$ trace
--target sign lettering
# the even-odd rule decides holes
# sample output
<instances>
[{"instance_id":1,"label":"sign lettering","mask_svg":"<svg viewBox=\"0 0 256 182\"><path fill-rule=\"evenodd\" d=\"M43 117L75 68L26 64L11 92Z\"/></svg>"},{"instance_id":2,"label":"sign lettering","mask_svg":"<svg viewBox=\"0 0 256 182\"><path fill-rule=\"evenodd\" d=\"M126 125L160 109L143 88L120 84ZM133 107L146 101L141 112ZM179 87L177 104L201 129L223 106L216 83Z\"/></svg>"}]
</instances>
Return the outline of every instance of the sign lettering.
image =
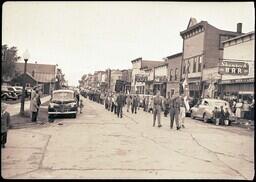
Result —
<instances>
[{"instance_id":1,"label":"sign lettering","mask_svg":"<svg viewBox=\"0 0 256 182\"><path fill-rule=\"evenodd\" d=\"M249 73L249 65L248 63L240 62L223 61L220 66L219 69L219 73L222 74L239 75L248 75Z\"/></svg>"}]
</instances>

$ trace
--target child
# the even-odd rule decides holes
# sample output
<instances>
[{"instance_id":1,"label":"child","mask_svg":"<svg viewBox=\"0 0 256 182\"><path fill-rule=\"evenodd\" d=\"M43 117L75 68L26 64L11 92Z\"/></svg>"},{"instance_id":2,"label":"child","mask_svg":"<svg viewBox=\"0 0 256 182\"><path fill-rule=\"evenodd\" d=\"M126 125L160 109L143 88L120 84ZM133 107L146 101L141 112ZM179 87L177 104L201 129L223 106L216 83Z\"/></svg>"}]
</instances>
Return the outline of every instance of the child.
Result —
<instances>
[{"instance_id":1,"label":"child","mask_svg":"<svg viewBox=\"0 0 256 182\"><path fill-rule=\"evenodd\" d=\"M7 141L7 132L10 125L10 114L6 111L7 107L7 104L5 103L1 103L1 145L4 149L5 147L5 145Z\"/></svg>"},{"instance_id":2,"label":"child","mask_svg":"<svg viewBox=\"0 0 256 182\"><path fill-rule=\"evenodd\" d=\"M215 107L213 113L213 118L217 126L218 124L219 126L219 120L220 120L219 116L219 112L217 107Z\"/></svg>"},{"instance_id":3,"label":"child","mask_svg":"<svg viewBox=\"0 0 256 182\"><path fill-rule=\"evenodd\" d=\"M225 110L224 117L224 121L225 125L230 125L229 118L230 114L227 107Z\"/></svg>"},{"instance_id":4,"label":"child","mask_svg":"<svg viewBox=\"0 0 256 182\"><path fill-rule=\"evenodd\" d=\"M80 101L80 105L79 103L80 111L80 115L82 112L82 110L84 106L83 104L83 100L81 98Z\"/></svg>"}]
</instances>

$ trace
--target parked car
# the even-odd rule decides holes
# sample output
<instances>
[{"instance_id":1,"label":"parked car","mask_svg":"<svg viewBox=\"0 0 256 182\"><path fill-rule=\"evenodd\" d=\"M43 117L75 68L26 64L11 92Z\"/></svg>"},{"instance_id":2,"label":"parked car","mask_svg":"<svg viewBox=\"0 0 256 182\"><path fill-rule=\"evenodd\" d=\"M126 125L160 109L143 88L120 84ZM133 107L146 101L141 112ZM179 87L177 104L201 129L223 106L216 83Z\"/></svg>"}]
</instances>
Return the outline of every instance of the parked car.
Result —
<instances>
[{"instance_id":1,"label":"parked car","mask_svg":"<svg viewBox=\"0 0 256 182\"><path fill-rule=\"evenodd\" d=\"M22 91L23 87L21 86L14 86L15 90L16 88L16 93L18 96L20 98L22 94Z\"/></svg>"},{"instance_id":2,"label":"parked car","mask_svg":"<svg viewBox=\"0 0 256 182\"><path fill-rule=\"evenodd\" d=\"M191 118L195 119L193 118L203 119L204 122L213 121L213 111L216 106L219 110L222 105L223 107L223 109L228 108L228 110L230 114L230 121L233 121L234 119L234 115L231 111L231 109L229 103L226 101L218 99L201 99L198 104L191 108Z\"/></svg>"},{"instance_id":3,"label":"parked car","mask_svg":"<svg viewBox=\"0 0 256 182\"><path fill-rule=\"evenodd\" d=\"M7 86L7 89L10 91L15 93L18 97L19 98L21 98L22 92L22 86L21 89L18 87L17 88L14 86Z\"/></svg>"},{"instance_id":4,"label":"parked car","mask_svg":"<svg viewBox=\"0 0 256 182\"><path fill-rule=\"evenodd\" d=\"M26 93L26 97L31 97L32 87L26 87L25 89Z\"/></svg>"},{"instance_id":5,"label":"parked car","mask_svg":"<svg viewBox=\"0 0 256 182\"><path fill-rule=\"evenodd\" d=\"M58 115L70 115L74 117L72 118L76 118L78 108L76 96L75 98L75 92L72 90L56 90L52 92L52 96L48 107L48 118L51 119Z\"/></svg>"},{"instance_id":6,"label":"parked car","mask_svg":"<svg viewBox=\"0 0 256 182\"><path fill-rule=\"evenodd\" d=\"M18 97L14 91L10 91L8 88L8 86L2 86L1 89L1 98L2 100L6 100L10 99L13 100L17 100L18 98Z\"/></svg>"}]
</instances>

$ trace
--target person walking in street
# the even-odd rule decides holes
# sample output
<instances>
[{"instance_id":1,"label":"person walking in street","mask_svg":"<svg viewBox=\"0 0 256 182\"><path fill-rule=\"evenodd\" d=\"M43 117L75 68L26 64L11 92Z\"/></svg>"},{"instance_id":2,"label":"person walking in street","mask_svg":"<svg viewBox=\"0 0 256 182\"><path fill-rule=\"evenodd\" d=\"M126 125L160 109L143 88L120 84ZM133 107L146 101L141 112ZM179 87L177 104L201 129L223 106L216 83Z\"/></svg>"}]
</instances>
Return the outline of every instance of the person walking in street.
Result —
<instances>
[{"instance_id":1,"label":"person walking in street","mask_svg":"<svg viewBox=\"0 0 256 182\"><path fill-rule=\"evenodd\" d=\"M31 102L30 109L30 110L32 114L32 120L30 121L35 122L37 121L37 114L39 107L38 106L38 102L37 104L38 100L37 97L39 96L36 94L34 94Z\"/></svg>"},{"instance_id":2,"label":"person walking in street","mask_svg":"<svg viewBox=\"0 0 256 182\"><path fill-rule=\"evenodd\" d=\"M181 101L180 97L176 97L175 100L174 104L175 114L174 118L175 116L176 127L178 131L181 127L180 126L180 109Z\"/></svg>"},{"instance_id":3,"label":"person walking in street","mask_svg":"<svg viewBox=\"0 0 256 182\"><path fill-rule=\"evenodd\" d=\"M125 98L123 94L124 93L119 93L119 95L117 97L117 102L116 100L117 104L117 117L123 118L121 117L123 117L123 113L122 109L125 103Z\"/></svg>"},{"instance_id":4,"label":"person walking in street","mask_svg":"<svg viewBox=\"0 0 256 182\"><path fill-rule=\"evenodd\" d=\"M148 112L149 98L149 96L146 96L145 101L145 105L144 108L145 106L145 111Z\"/></svg>"},{"instance_id":5,"label":"person walking in street","mask_svg":"<svg viewBox=\"0 0 256 182\"><path fill-rule=\"evenodd\" d=\"M163 103L164 101L163 105L164 103L164 115L166 118L169 112L169 105L168 101L170 100L169 96L167 99L165 97Z\"/></svg>"},{"instance_id":6,"label":"person walking in street","mask_svg":"<svg viewBox=\"0 0 256 182\"><path fill-rule=\"evenodd\" d=\"M153 98L152 96L149 100L148 109L149 114L152 110L152 114L153 112Z\"/></svg>"},{"instance_id":7,"label":"person walking in street","mask_svg":"<svg viewBox=\"0 0 256 182\"><path fill-rule=\"evenodd\" d=\"M127 112L129 112L131 105L132 99L130 95L128 95L126 99L127 108Z\"/></svg>"},{"instance_id":8,"label":"person walking in street","mask_svg":"<svg viewBox=\"0 0 256 182\"><path fill-rule=\"evenodd\" d=\"M183 93L180 97L180 114L179 119L181 123L181 127L184 128L185 128L185 126L184 122L185 122L186 111L185 98Z\"/></svg>"},{"instance_id":9,"label":"person walking in street","mask_svg":"<svg viewBox=\"0 0 256 182\"><path fill-rule=\"evenodd\" d=\"M169 110L170 116L170 129L173 129L173 125L175 117L175 98L174 97L170 97L172 98L168 99ZM175 119L176 123L176 127L179 126L178 123L177 119L176 121Z\"/></svg>"},{"instance_id":10,"label":"person walking in street","mask_svg":"<svg viewBox=\"0 0 256 182\"><path fill-rule=\"evenodd\" d=\"M2 102L1 102L1 147L4 148L5 148L5 145L7 141L7 135L8 129L10 126L10 114L6 111L7 109L7 104Z\"/></svg>"},{"instance_id":11,"label":"person walking in street","mask_svg":"<svg viewBox=\"0 0 256 182\"><path fill-rule=\"evenodd\" d=\"M158 127L161 127L162 126L160 121L161 113L161 109L163 102L162 98L160 96L160 91L157 91L157 93L155 97L153 99L153 128L155 125L156 119L157 117L158 123Z\"/></svg>"},{"instance_id":12,"label":"person walking in street","mask_svg":"<svg viewBox=\"0 0 256 182\"><path fill-rule=\"evenodd\" d=\"M137 113L137 109L139 102L139 101L136 95L134 95L132 99L132 114L135 113L136 114Z\"/></svg>"}]
</instances>

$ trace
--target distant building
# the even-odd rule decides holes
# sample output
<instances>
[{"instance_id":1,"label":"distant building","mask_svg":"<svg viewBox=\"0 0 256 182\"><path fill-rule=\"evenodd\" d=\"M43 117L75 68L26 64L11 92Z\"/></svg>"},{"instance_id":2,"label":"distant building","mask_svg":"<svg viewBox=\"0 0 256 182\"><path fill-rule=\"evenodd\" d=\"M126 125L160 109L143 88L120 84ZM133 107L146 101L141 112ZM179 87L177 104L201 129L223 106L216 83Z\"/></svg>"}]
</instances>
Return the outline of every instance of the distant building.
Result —
<instances>
[{"instance_id":1,"label":"distant building","mask_svg":"<svg viewBox=\"0 0 256 182\"><path fill-rule=\"evenodd\" d=\"M41 64L27 63L27 71L25 75L24 72L24 67L25 63L19 62L17 62L15 66L15 71L17 72L17 76L11 80L11 84L14 85L18 86L22 86L24 81L26 82L26 87L32 87L36 85L40 85L44 94L50 94L52 90L54 90L55 89L56 77L57 70L56 65L45 64Z\"/></svg>"},{"instance_id":2,"label":"distant building","mask_svg":"<svg viewBox=\"0 0 256 182\"><path fill-rule=\"evenodd\" d=\"M131 89L131 93L144 94L145 94L145 89L148 76L146 72L146 70L155 67L153 66L158 66L158 65L163 63L163 61L156 61L142 60L142 58L138 58L136 59L131 61L132 65L132 78Z\"/></svg>"},{"instance_id":3,"label":"distant building","mask_svg":"<svg viewBox=\"0 0 256 182\"><path fill-rule=\"evenodd\" d=\"M160 95L166 97L166 93L167 79L168 63L164 62L159 65L154 67L154 74L153 91L154 96L157 92L158 91L160 91Z\"/></svg>"},{"instance_id":4,"label":"distant building","mask_svg":"<svg viewBox=\"0 0 256 182\"><path fill-rule=\"evenodd\" d=\"M181 75L181 69L182 57L182 53L179 53L166 57L166 63L168 64L167 77L167 84L166 93L166 97L170 96L170 97L174 95L179 95L180 91Z\"/></svg>"}]
</instances>

